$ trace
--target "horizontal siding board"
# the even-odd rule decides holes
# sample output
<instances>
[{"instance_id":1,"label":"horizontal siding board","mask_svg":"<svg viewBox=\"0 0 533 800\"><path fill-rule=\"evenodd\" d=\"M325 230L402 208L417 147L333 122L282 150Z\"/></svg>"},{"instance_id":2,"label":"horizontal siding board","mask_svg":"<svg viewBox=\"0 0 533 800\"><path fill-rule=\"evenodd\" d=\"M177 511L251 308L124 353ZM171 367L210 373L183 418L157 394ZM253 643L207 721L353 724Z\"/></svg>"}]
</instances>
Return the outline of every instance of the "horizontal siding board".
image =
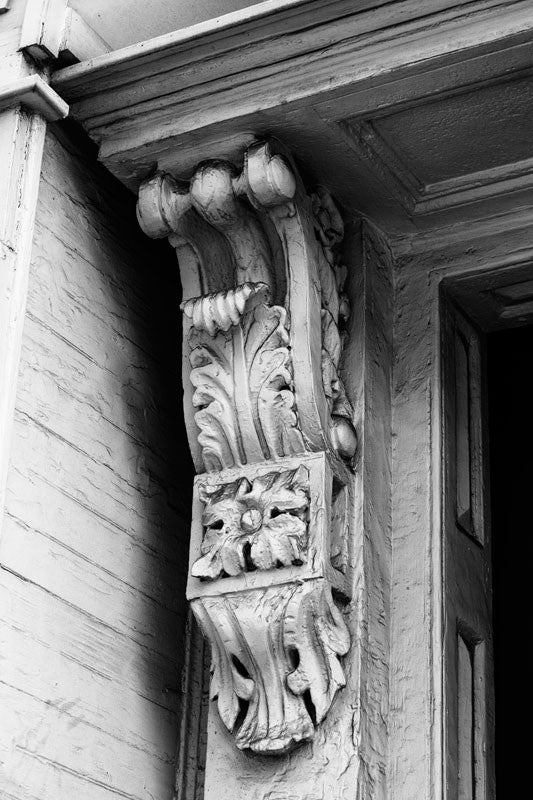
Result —
<instances>
[{"instance_id":1,"label":"horizontal siding board","mask_svg":"<svg viewBox=\"0 0 533 800\"><path fill-rule=\"evenodd\" d=\"M100 559L105 568L124 581L171 608L182 591L186 572L186 565L183 557L183 542L177 537L158 535L158 530L149 536L132 527L127 528L113 523L102 509L93 509L73 496L66 488L34 470L31 465L22 465L11 470L8 498L9 505L7 513L19 519L23 524L41 531L46 535L61 542L82 556L96 562ZM19 492L27 485L29 479L34 488L31 496L25 503Z\"/></svg>"},{"instance_id":2,"label":"horizontal siding board","mask_svg":"<svg viewBox=\"0 0 533 800\"><path fill-rule=\"evenodd\" d=\"M24 691L0 681L0 704L2 708L3 728L9 731L9 737L0 733L0 758L7 783L13 777L42 800L53 798L44 776L55 767L60 774L83 779L93 792L97 786L121 792L127 797L145 800L171 798L173 764L145 753L139 759L139 751L124 742L119 743L103 731L94 728L71 715L66 704L60 709ZM54 799L79 796L66 793L60 782ZM86 792L82 795L93 800L93 795Z\"/></svg>"},{"instance_id":3,"label":"horizontal siding board","mask_svg":"<svg viewBox=\"0 0 533 800\"><path fill-rule=\"evenodd\" d=\"M166 657L147 646L143 646L111 626L106 625L75 607L70 606L56 595L26 580L22 580L4 568L0 572L0 619L13 628L22 632L29 641L33 639L61 654L65 661L77 663L89 671L94 671L118 686L123 685L167 711L177 711L178 689L181 684L180 664L174 659ZM170 688L177 691L166 691Z\"/></svg>"},{"instance_id":4,"label":"horizontal siding board","mask_svg":"<svg viewBox=\"0 0 533 800\"><path fill-rule=\"evenodd\" d=\"M106 469L60 438L49 433L44 427L17 411L15 422L12 464L12 472L17 471L32 484L40 478L45 485L55 487L78 504L119 529L128 532L177 561L187 552L188 537L182 518L169 506L165 489L154 485L151 492L136 491L126 482L119 479L113 470ZM25 499L20 496L21 486L12 487L12 483L17 484L17 477L10 475L8 481L8 491L11 499L5 508L18 516L16 509ZM27 493L27 501L38 506L43 503L37 492L34 496L33 490ZM57 507L58 515L62 513L62 504Z\"/></svg>"},{"instance_id":5,"label":"horizontal siding board","mask_svg":"<svg viewBox=\"0 0 533 800\"><path fill-rule=\"evenodd\" d=\"M183 612L172 612L86 559L82 559L74 553L36 531L25 527L8 514L5 519L2 541L2 563L5 568L24 577L48 591L52 592L72 606L80 609L96 619L128 636L135 641L144 644L170 658L177 658L179 640L183 633L185 618Z\"/></svg>"},{"instance_id":6,"label":"horizontal siding board","mask_svg":"<svg viewBox=\"0 0 533 800\"><path fill-rule=\"evenodd\" d=\"M94 513L89 509L35 473L29 473L25 470L20 473L12 470L8 498L9 507L6 516L12 516L24 526L40 532L51 540L63 545L74 554L98 567L165 607L175 611L181 608L186 570L182 545L176 538L169 537L168 543L161 536L159 549L155 540L154 547L131 530L127 531L106 521L104 515ZM33 485L32 497L25 503L20 497L20 492L27 484L30 474Z\"/></svg>"},{"instance_id":7,"label":"horizontal siding board","mask_svg":"<svg viewBox=\"0 0 533 800\"><path fill-rule=\"evenodd\" d=\"M2 679L6 685L21 686L32 696L42 698L49 704L61 710L67 707L72 718L84 722L97 730L101 729L119 742L123 741L142 752L146 752L170 763L174 756L178 717L176 710L165 709L135 692L126 685L103 676L91 667L69 659L51 642L44 643L33 638L27 633L0 621L0 659Z\"/></svg>"},{"instance_id":8,"label":"horizontal siding board","mask_svg":"<svg viewBox=\"0 0 533 800\"><path fill-rule=\"evenodd\" d=\"M97 361L122 358L124 362L131 361L137 368L146 368L157 359L157 343L151 340L149 323L139 313L135 314L133 308L124 308L120 301L120 294L106 276L89 264L84 265L79 242L66 242L59 237L66 235L64 231L57 229L51 239L47 226L54 224L54 215L48 210L49 218L42 229L36 224L34 269L35 281L28 294L28 310L53 327L57 327L64 336ZM46 305L39 303L38 292L40 285L48 289ZM101 325L109 330L109 338L106 343L101 340ZM68 290L55 286L59 278L68 286ZM84 296L84 286L90 287L90 296ZM79 274L85 265L85 275ZM109 257L111 262L116 264L116 259ZM46 282L47 275L53 279Z\"/></svg>"},{"instance_id":9,"label":"horizontal siding board","mask_svg":"<svg viewBox=\"0 0 533 800\"><path fill-rule=\"evenodd\" d=\"M89 154L62 134L47 136L37 210L3 533L0 549L0 796L9 800L117 800L172 800L180 702L192 471L181 414L179 283L172 249L151 242L137 229L133 196L117 184Z\"/></svg>"},{"instance_id":10,"label":"horizontal siding board","mask_svg":"<svg viewBox=\"0 0 533 800\"><path fill-rule=\"evenodd\" d=\"M172 460L161 457L168 446L168 433L162 417L159 430L147 420L149 411L155 417L158 408L142 406L147 399L143 394L145 375L133 376L131 371L116 375L86 361L76 352L69 352L68 348L31 320L27 320L22 352L23 365L19 385L18 410L35 417L34 393L40 397L37 420L105 467L122 476L131 485L142 491L150 477L160 484L164 482L175 504L187 511L189 496L179 485L179 450L170 454ZM139 470L139 461L142 454L143 470Z\"/></svg>"}]
</instances>

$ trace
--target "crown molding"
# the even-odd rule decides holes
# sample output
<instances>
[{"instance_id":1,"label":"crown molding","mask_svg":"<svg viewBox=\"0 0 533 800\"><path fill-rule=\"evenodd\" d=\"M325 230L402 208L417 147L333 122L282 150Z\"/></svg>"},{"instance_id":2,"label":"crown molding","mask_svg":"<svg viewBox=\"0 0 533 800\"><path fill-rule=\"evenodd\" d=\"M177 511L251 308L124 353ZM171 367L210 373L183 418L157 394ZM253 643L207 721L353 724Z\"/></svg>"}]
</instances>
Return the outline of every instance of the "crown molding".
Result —
<instances>
[{"instance_id":1,"label":"crown molding","mask_svg":"<svg viewBox=\"0 0 533 800\"><path fill-rule=\"evenodd\" d=\"M473 0L459 4L450 0L432 0L431 4L407 0L393 3L308 0L304 2L266 3L221 19L123 49L56 72L51 83L71 104L73 114L99 144L101 158L111 171L132 188L158 163L182 174L192 169L199 154L205 158L217 152L222 137L226 142L235 136L235 154L257 134L270 132L285 139L282 128L293 115L314 104L340 101L344 98L409 76L411 93L424 92L431 81L428 72L477 57L469 79L486 74L487 66L478 59L531 37L533 26L529 2L490 0ZM372 93L366 111L372 111Z\"/></svg>"}]
</instances>

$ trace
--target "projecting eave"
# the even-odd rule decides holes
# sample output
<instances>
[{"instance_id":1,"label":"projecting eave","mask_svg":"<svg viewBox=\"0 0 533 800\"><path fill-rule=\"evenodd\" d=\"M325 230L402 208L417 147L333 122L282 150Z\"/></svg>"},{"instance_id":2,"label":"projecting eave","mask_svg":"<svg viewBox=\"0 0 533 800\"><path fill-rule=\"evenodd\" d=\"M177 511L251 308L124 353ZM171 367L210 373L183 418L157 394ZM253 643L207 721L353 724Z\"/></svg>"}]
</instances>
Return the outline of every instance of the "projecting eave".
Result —
<instances>
[{"instance_id":1,"label":"projecting eave","mask_svg":"<svg viewBox=\"0 0 533 800\"><path fill-rule=\"evenodd\" d=\"M533 141L530 135L530 110L532 105L533 19L530 1L472 0L458 4L455 0L399 0L395 3L366 0L273 0L57 71L51 84L71 106L71 112L100 146L100 159L125 184L136 190L140 181L157 168L187 179L196 163L210 157L236 159L250 140L267 135L280 138L292 151L311 178L329 185L345 208L368 215L393 238L443 229L465 220L504 215L531 207L533 195Z\"/></svg>"}]
</instances>

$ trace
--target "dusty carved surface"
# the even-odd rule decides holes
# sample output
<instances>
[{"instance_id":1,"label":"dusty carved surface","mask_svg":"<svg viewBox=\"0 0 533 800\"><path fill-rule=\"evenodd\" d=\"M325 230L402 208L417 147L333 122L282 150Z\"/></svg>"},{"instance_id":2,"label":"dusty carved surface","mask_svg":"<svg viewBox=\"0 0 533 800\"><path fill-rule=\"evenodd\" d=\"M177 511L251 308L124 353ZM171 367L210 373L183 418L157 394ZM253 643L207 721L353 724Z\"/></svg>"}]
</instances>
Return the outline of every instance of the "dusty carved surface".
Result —
<instances>
[{"instance_id":1,"label":"dusty carved surface","mask_svg":"<svg viewBox=\"0 0 533 800\"><path fill-rule=\"evenodd\" d=\"M149 236L168 236L177 251L183 287L185 410L190 446L199 475L196 481L188 592L195 615L213 650L211 692L226 728L234 732L237 747L277 755L312 737L345 680L341 659L350 647L349 634L337 598L349 597L349 579L344 568L350 538L345 511L357 441L352 421L353 413L340 373L349 303L343 291L347 272L338 253L343 234L343 221L329 193L323 187L308 195L289 156L273 143L257 142L244 153L241 168L223 161L203 162L185 186L160 173L141 185L138 210L140 224Z\"/></svg>"}]
</instances>

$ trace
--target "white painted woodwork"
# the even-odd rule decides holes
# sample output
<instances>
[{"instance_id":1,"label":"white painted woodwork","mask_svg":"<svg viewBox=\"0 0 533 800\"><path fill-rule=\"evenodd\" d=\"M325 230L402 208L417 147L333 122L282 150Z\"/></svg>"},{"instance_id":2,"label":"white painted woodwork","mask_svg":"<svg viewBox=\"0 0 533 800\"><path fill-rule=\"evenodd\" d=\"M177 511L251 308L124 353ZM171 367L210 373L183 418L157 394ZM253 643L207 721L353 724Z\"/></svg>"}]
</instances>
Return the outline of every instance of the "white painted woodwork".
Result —
<instances>
[{"instance_id":1,"label":"white painted woodwork","mask_svg":"<svg viewBox=\"0 0 533 800\"><path fill-rule=\"evenodd\" d=\"M176 284L171 252L154 251L134 225L134 199L73 143L47 134L33 241L7 489L4 528L0 546L0 687L2 715L0 730L0 794L8 799L78 797L83 800L172 798L180 716L188 526L188 469L184 461L176 415L179 374L167 364L167 340L180 332L172 322ZM155 291L152 263L155 255L159 271L158 288L168 279L166 292Z\"/></svg>"},{"instance_id":2,"label":"white painted woodwork","mask_svg":"<svg viewBox=\"0 0 533 800\"><path fill-rule=\"evenodd\" d=\"M67 5L67 0L25 0L25 7L20 36L19 48L27 52L34 59L39 62L44 62L58 56L64 28Z\"/></svg>"},{"instance_id":3,"label":"white painted woodwork","mask_svg":"<svg viewBox=\"0 0 533 800\"><path fill-rule=\"evenodd\" d=\"M490 533L488 513L487 417L484 405L486 376L481 335L461 312L444 299L443 318L444 424L444 566L446 578L444 590L445 636L444 648L447 772L446 779L449 796L490 800L495 797L493 752L494 744L494 703L493 699ZM458 500L467 504L465 509L458 505ZM467 437L468 448L460 445ZM464 397L468 403L458 402ZM461 481L465 486L458 490Z\"/></svg>"},{"instance_id":4,"label":"white painted woodwork","mask_svg":"<svg viewBox=\"0 0 533 800\"><path fill-rule=\"evenodd\" d=\"M38 190L41 160L47 121L65 118L68 112L68 105L48 84L48 75L42 75L19 51L21 25L27 10L26 3L21 0L16 5L16 12L0 16L0 148L2 155L0 163L0 256L2 263L0 277L0 536L3 522L4 496L10 450L13 415L25 308L34 218ZM42 35L47 31L43 20Z\"/></svg>"},{"instance_id":5,"label":"white painted woodwork","mask_svg":"<svg viewBox=\"0 0 533 800\"><path fill-rule=\"evenodd\" d=\"M356 786L362 796L386 798L386 778L389 628L388 585L390 573L390 498L387 491L387 478L378 482L375 477L390 475L390 407L392 286L390 254L379 236L368 228L362 233L360 226L349 226L345 234L344 256L353 267L349 270L347 290L355 305L350 320L345 359L352 367L344 372L350 396L354 398L356 426L361 438L355 478L355 506L354 510L356 554L353 598L348 607L347 621L357 645L344 660L347 682L311 742L293 751L288 758L258 758L239 751L216 713L211 713L209 719L205 784L205 797L244 800L249 797L272 798L290 793L291 797L317 800L323 797L350 798Z\"/></svg>"},{"instance_id":6,"label":"white painted woodwork","mask_svg":"<svg viewBox=\"0 0 533 800\"><path fill-rule=\"evenodd\" d=\"M187 597L212 650L211 695L238 748L278 756L311 739L346 680L341 661L350 648L350 634L332 590L347 600L351 597L353 560L350 509L354 501L352 472L357 443L352 407L340 375L350 301L344 291L347 273L338 248L344 233L343 219L324 187L308 194L289 155L275 142L256 142L242 156L242 166L216 161L201 163L187 187L180 184L160 173L140 186L138 209L140 226L152 237L169 236L178 253L183 287L184 352L185 415L194 461L200 474L195 483L193 529Z\"/></svg>"},{"instance_id":7,"label":"white painted woodwork","mask_svg":"<svg viewBox=\"0 0 533 800\"><path fill-rule=\"evenodd\" d=\"M110 45L88 25L84 18L71 8L66 9L62 38L58 49L60 58L62 63L73 63L86 60L110 51Z\"/></svg>"},{"instance_id":8,"label":"white painted woodwork","mask_svg":"<svg viewBox=\"0 0 533 800\"><path fill-rule=\"evenodd\" d=\"M186 649L186 702L178 725L174 704L156 736L146 736L142 723L156 702L158 680L173 674L171 626L161 615L149 616L153 599L175 614L170 583L156 581L160 560L175 558L174 543L158 525L145 526L136 486L147 472L132 456L110 398L120 393L120 381L102 369L102 316L83 315L89 335L75 342L82 353L72 372L105 389L90 408L72 385L54 386L54 376L64 375L63 347L29 315L20 393L38 385L45 417L55 419L56 439L28 418L31 403L17 410L16 432L24 469L14 470L6 552L15 569L28 571L29 583L4 574L13 616L7 646L32 655L9 666L10 681L24 675L38 699L58 674L69 672L52 701L59 707L64 685L79 687L88 721L105 729L104 746L118 749L115 774L127 792L132 786L121 746L167 754L173 731L179 738L178 798L200 800L205 780L205 800L393 798L397 800L492 799L490 744L491 714L488 548L483 472L477 335L469 334L462 371L471 387L443 378L441 290L483 331L533 320L533 249L530 115L533 24L530 2L489 0L421 2L274 1L253 9L171 34L55 72L54 85L100 148L101 161L133 190L159 169L186 186L204 158L228 158L241 167L243 150L257 137L276 135L291 149L308 181L327 184L349 221L360 212L379 226L348 224L343 248L349 265L347 291L353 304L342 368L360 442L355 472L355 553L353 592L345 614L353 645L343 664L346 682L311 742L280 758L267 759L241 751L211 706L206 743L203 648L192 625ZM73 751L65 750L61 791L99 800L112 790L100 773L80 780ZM202 295L195 249L175 239L187 301ZM142 649L142 680L150 689L140 706L133 703L140 679L136 656L150 632L153 620L160 651ZM70 296L55 296L65 326L60 336L80 335ZM50 653L49 636L25 635L34 617L58 644L43 673L35 667ZM144 454L152 480L165 484L165 460L155 452ZM76 253L94 248L94 231L85 232L77 205ZM99 656L98 701L83 694L94 655ZM204 320L202 336L209 337L210 303L190 303L185 312ZM94 282L68 271L75 296L93 297ZM44 747L39 767L57 795L51 751ZM116 530L135 555L119 561L110 543ZM206 227L194 240L216 253L221 239ZM96 496L107 504L105 519L94 515L85 500ZM129 341L137 342L138 322L129 325L122 310L118 317ZM44 711L25 698L18 713L28 720ZM132 42L143 23L139 16L120 31ZM130 352L132 374L147 370L141 352ZM59 224L53 202L43 212L51 230ZM455 340L446 333L446 364L454 363ZM149 768L147 791L161 791L155 769ZM127 745L118 745L114 737L127 719ZM459 414L443 428L443 411L456 405ZM35 503L23 503L30 471ZM35 275L45 298L54 281ZM22 754L20 774L30 773L31 755ZM218 260L221 282L228 278L227 259ZM9 709L9 724L20 730L24 723ZM231 221L224 232L236 253ZM261 269L257 247L248 266ZM90 532L81 549L76 529ZM92 565L113 563L112 575ZM118 470L110 482L101 465ZM44 451L49 468L46 474L38 462ZM87 731L72 746L87 747ZM190 407L193 391L186 388L185 409ZM82 654L82 664L60 653ZM56 262L71 264L59 249ZM0 18L0 32L14 9ZM58 582L65 597L51 595ZM63 731L60 715L50 725ZM22 545L36 555L29 563Z\"/></svg>"},{"instance_id":9,"label":"white painted woodwork","mask_svg":"<svg viewBox=\"0 0 533 800\"><path fill-rule=\"evenodd\" d=\"M0 162L0 184L5 187L0 203L0 245L3 263L0 275L0 371L0 527L10 448L12 422L25 306L32 235L39 180L39 172L45 132L45 121L37 114L27 113L16 106L0 112L0 141L4 155Z\"/></svg>"},{"instance_id":10,"label":"white painted woodwork","mask_svg":"<svg viewBox=\"0 0 533 800\"><path fill-rule=\"evenodd\" d=\"M357 521L363 520L362 560L348 624L360 601L361 663L346 660L347 684L311 745L295 751L280 766L239 753L216 713L210 713L205 797L270 798L379 797L381 793L399 800L456 798L459 767L458 736L465 742L459 758L482 762L483 724L490 724L490 646L467 618L475 611L465 608L460 635L473 654L471 677L463 671L461 696L475 693L470 715L460 725L445 718L459 687L449 657L460 645L450 602L455 567L446 552L450 525L440 501L446 486L441 468L446 450L442 435L443 410L441 286L485 330L531 321L533 266L530 111L533 18L527 2L338 3L301 2L241 17L240 22L211 22L57 72L53 84L73 105L75 115L99 145L101 161L134 190L155 168L187 182L203 158L227 158L240 164L241 153L257 136L276 135L292 150L309 179L327 184L349 217L361 212L384 230L384 240L365 224L361 241L352 232L347 252L361 252L347 292L355 305L345 357L345 375L360 434ZM477 523L462 537L475 549L487 536L480 504L479 462L467 464L479 449L479 397L466 420L473 396L463 397L463 416L452 427L463 465L457 516L457 483L446 488L446 501L453 504L453 529L459 516ZM484 782L476 786L477 795L490 798L490 754ZM392 448L392 484L388 484L388 448ZM389 520L386 489L392 485L392 511ZM474 438L465 448L463 434L468 426ZM390 679L389 706L383 691ZM179 260L193 257L181 248ZM392 432L387 421L392 406Z\"/></svg>"},{"instance_id":11,"label":"white painted woodwork","mask_svg":"<svg viewBox=\"0 0 533 800\"><path fill-rule=\"evenodd\" d=\"M27 5L22 2L17 6L19 15L13 15L14 28L0 26L0 146L3 154L0 167L0 184L2 188L0 199L0 253L3 264L0 277L0 534L3 518L5 485L9 459L13 416L26 297L35 210L38 190L41 160L47 120L58 120L68 115L68 105L48 86L47 75L43 76L19 51L19 24Z\"/></svg>"},{"instance_id":12,"label":"white painted woodwork","mask_svg":"<svg viewBox=\"0 0 533 800\"><path fill-rule=\"evenodd\" d=\"M3 8L0 2L0 37L8 31L16 32L17 44L24 13L26 0L3 0Z\"/></svg>"},{"instance_id":13,"label":"white painted woodwork","mask_svg":"<svg viewBox=\"0 0 533 800\"><path fill-rule=\"evenodd\" d=\"M395 352L393 407L393 571L391 609L391 705L389 723L389 780L396 797L410 800L419 796L422 785L428 798L456 797L458 765L449 748L457 754L457 716L447 722L446 708L457 709L457 680L451 671L443 672L445 640L449 650L445 660L450 668L456 661L458 643L457 612L447 603L447 626L443 628L445 596L454 597L454 575L462 576L461 618L468 623L460 631L475 648L474 679L477 686L475 716L481 729L476 737L478 747L489 740L491 725L490 649L479 638L480 625L472 625L472 615L487 630L487 608L478 616L480 594L475 587L487 591L486 579L465 576L466 564L458 569L453 560L443 574L445 542L450 559L452 542L443 531L451 531L456 544L456 483L451 482L443 496L442 465L453 461L443 456L441 348L442 325L440 293L444 282L447 296L454 298L485 331L505 326L500 311L513 307L497 300L497 292L504 298L510 287L526 286L533 275L533 229L530 215L516 216L448 229L446 237L440 232L423 238L409 251L400 255L395 262L396 288L394 336ZM476 759L487 767L486 782L478 787L478 795L491 798L490 753L477 750ZM460 531L465 546L457 551L457 562L465 558L465 547L475 553L480 546ZM445 527L441 497L445 497L450 513ZM446 766L454 780L446 784ZM444 728L434 724L436 714ZM454 422L447 429L455 434ZM441 738L448 729L450 739ZM510 288L511 295L521 290Z\"/></svg>"},{"instance_id":14,"label":"white painted woodwork","mask_svg":"<svg viewBox=\"0 0 533 800\"><path fill-rule=\"evenodd\" d=\"M19 105L36 112L49 121L54 121L66 117L69 109L67 104L37 73L9 81L5 86L0 85L0 112L7 108Z\"/></svg>"},{"instance_id":15,"label":"white painted woodwork","mask_svg":"<svg viewBox=\"0 0 533 800\"><path fill-rule=\"evenodd\" d=\"M75 114L101 146L100 157L113 173L134 189L154 166L187 179L200 159L215 157L234 159L255 136L275 135L311 166L314 180L327 185L330 174L337 174L337 201L372 218L393 238L399 240L458 222L507 213L514 207L532 207L532 151L528 131L533 24L530 1L466 0L462 2L357 2L342 0L327 4L311 0L279 6L275 11L258 5L253 16L229 24L214 22L154 39L58 72L53 82L73 105ZM469 133L483 116L492 119L486 132ZM489 127L498 144L489 146Z\"/></svg>"}]
</instances>

